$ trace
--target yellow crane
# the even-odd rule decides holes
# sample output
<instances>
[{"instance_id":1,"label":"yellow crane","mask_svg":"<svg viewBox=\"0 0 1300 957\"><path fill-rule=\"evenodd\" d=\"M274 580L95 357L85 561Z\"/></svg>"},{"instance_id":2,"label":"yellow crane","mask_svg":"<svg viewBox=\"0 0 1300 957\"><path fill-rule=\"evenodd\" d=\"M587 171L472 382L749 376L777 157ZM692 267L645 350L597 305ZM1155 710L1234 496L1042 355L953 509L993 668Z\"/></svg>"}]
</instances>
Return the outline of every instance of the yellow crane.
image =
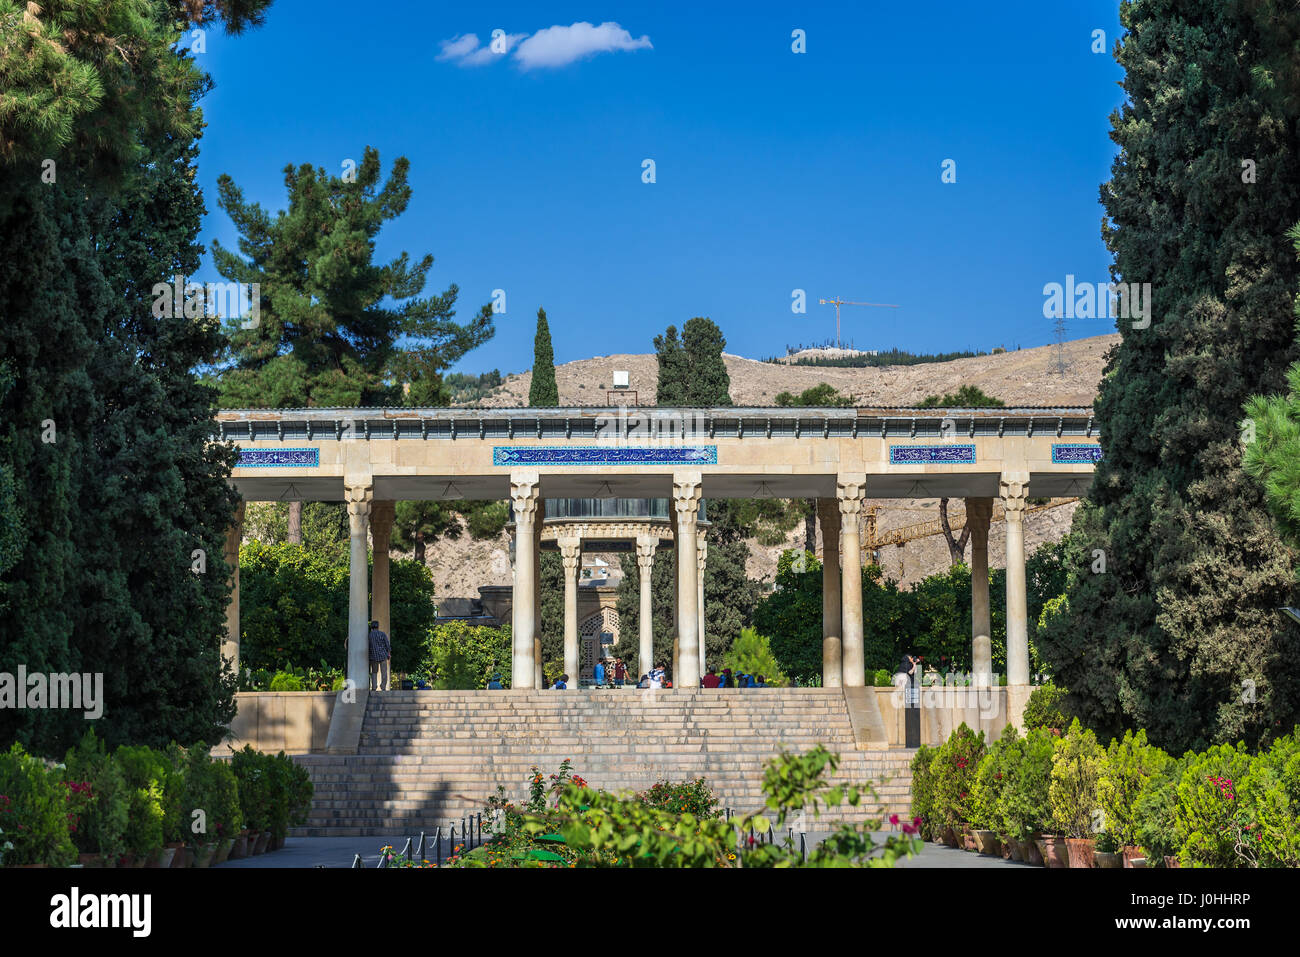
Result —
<instances>
[{"instance_id":1,"label":"yellow crane","mask_svg":"<svg viewBox=\"0 0 1300 957\"><path fill-rule=\"evenodd\" d=\"M891 308L900 308L895 304L883 304L842 300L837 298L831 299L820 298L818 304L830 304L835 306L836 314L836 335L835 340L837 349L841 348L840 334L841 330L840 306L844 305L855 305L872 307Z\"/></svg>"}]
</instances>

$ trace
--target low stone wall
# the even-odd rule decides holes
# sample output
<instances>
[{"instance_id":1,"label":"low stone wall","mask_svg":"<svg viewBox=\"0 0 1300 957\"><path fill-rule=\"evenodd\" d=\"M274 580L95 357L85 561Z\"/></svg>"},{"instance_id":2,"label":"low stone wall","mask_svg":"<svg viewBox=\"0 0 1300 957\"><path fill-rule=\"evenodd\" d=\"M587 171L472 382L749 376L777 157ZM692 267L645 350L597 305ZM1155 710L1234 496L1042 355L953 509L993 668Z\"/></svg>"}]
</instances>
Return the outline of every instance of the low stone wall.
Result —
<instances>
[{"instance_id":1,"label":"low stone wall","mask_svg":"<svg viewBox=\"0 0 1300 957\"><path fill-rule=\"evenodd\" d=\"M229 754L228 747L239 751L247 744L258 750L274 753L282 750L290 754L324 751L337 692L247 692L235 694L237 713L231 723L230 734L214 749L214 753Z\"/></svg>"},{"instance_id":2,"label":"low stone wall","mask_svg":"<svg viewBox=\"0 0 1300 957\"><path fill-rule=\"evenodd\" d=\"M1008 723L1021 727L1024 706L1033 687L1015 688L1001 686L989 688L959 687L930 687L921 689L921 744L937 746L945 742L953 730L963 722L974 731L984 731L986 744L997 740ZM906 743L902 695L893 688L875 688L878 704L884 723L889 745L901 747Z\"/></svg>"}]
</instances>

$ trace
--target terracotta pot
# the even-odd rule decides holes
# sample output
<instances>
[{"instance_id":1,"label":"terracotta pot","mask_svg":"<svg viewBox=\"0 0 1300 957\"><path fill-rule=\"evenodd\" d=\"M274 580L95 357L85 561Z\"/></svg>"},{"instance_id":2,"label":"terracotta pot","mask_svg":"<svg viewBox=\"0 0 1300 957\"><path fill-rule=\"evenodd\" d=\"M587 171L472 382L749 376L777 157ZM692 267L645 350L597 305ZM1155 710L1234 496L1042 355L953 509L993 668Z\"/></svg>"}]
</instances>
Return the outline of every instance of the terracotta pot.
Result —
<instances>
[{"instance_id":1,"label":"terracotta pot","mask_svg":"<svg viewBox=\"0 0 1300 957\"><path fill-rule=\"evenodd\" d=\"M1045 862L1038 844L1037 840L1031 838L1019 842L1021 852L1022 860L1034 866L1045 866Z\"/></svg>"},{"instance_id":2,"label":"terracotta pot","mask_svg":"<svg viewBox=\"0 0 1300 957\"><path fill-rule=\"evenodd\" d=\"M121 855L115 866L123 868L131 868L135 866L135 856L132 852Z\"/></svg>"},{"instance_id":3,"label":"terracotta pot","mask_svg":"<svg viewBox=\"0 0 1300 957\"><path fill-rule=\"evenodd\" d=\"M103 866L99 853L83 853L78 855L77 862L84 868L99 868Z\"/></svg>"},{"instance_id":4,"label":"terracotta pot","mask_svg":"<svg viewBox=\"0 0 1300 957\"><path fill-rule=\"evenodd\" d=\"M271 838L271 832L268 830L262 832L257 835L257 840L254 854L260 854L265 853L269 846Z\"/></svg>"},{"instance_id":5,"label":"terracotta pot","mask_svg":"<svg viewBox=\"0 0 1300 957\"><path fill-rule=\"evenodd\" d=\"M209 868L216 853L217 846L215 843L207 843L196 849L193 865L196 868Z\"/></svg>"},{"instance_id":6,"label":"terracotta pot","mask_svg":"<svg viewBox=\"0 0 1300 957\"><path fill-rule=\"evenodd\" d=\"M174 851L173 858L170 866L174 868L182 868L186 866L186 860L185 847L183 843L177 842L166 845Z\"/></svg>"},{"instance_id":7,"label":"terracotta pot","mask_svg":"<svg viewBox=\"0 0 1300 957\"><path fill-rule=\"evenodd\" d=\"M213 865L225 863L234 845L234 838L226 838L218 842L216 854L213 861Z\"/></svg>"},{"instance_id":8,"label":"terracotta pot","mask_svg":"<svg viewBox=\"0 0 1300 957\"><path fill-rule=\"evenodd\" d=\"M1166 855L1164 858L1164 866L1167 868L1177 868L1181 867L1179 857L1175 855Z\"/></svg>"},{"instance_id":9,"label":"terracotta pot","mask_svg":"<svg viewBox=\"0 0 1300 957\"><path fill-rule=\"evenodd\" d=\"M1069 867L1068 852L1064 840L1055 835L1045 835L1035 840L1036 847L1041 855L1044 863L1049 869L1060 869Z\"/></svg>"},{"instance_id":10,"label":"terracotta pot","mask_svg":"<svg viewBox=\"0 0 1300 957\"><path fill-rule=\"evenodd\" d=\"M965 850L974 852L977 846L975 836L973 831L969 825L963 825L963 829L960 837L961 841L961 847Z\"/></svg>"},{"instance_id":11,"label":"terracotta pot","mask_svg":"<svg viewBox=\"0 0 1300 957\"><path fill-rule=\"evenodd\" d=\"M1004 835L998 835L998 844L1000 855L1004 860L1012 860L1014 850L1012 842Z\"/></svg>"},{"instance_id":12,"label":"terracotta pot","mask_svg":"<svg viewBox=\"0 0 1300 957\"><path fill-rule=\"evenodd\" d=\"M170 868L176 852L176 848L171 846L165 846L156 854L149 866L155 868Z\"/></svg>"},{"instance_id":13,"label":"terracotta pot","mask_svg":"<svg viewBox=\"0 0 1300 957\"><path fill-rule=\"evenodd\" d=\"M1137 858L1145 858L1145 853L1140 847L1133 845L1126 845L1121 848L1121 853L1123 860L1123 867L1130 868L1133 866L1132 861Z\"/></svg>"},{"instance_id":14,"label":"terracotta pot","mask_svg":"<svg viewBox=\"0 0 1300 957\"><path fill-rule=\"evenodd\" d=\"M947 846L952 847L959 847L957 832L951 827L944 827L942 834L942 843Z\"/></svg>"},{"instance_id":15,"label":"terracotta pot","mask_svg":"<svg viewBox=\"0 0 1300 957\"><path fill-rule=\"evenodd\" d=\"M978 829L973 832L976 849L980 854L991 856L1000 856L999 842L996 833L989 829Z\"/></svg>"},{"instance_id":16,"label":"terracotta pot","mask_svg":"<svg viewBox=\"0 0 1300 957\"><path fill-rule=\"evenodd\" d=\"M1068 867L1076 869L1090 869L1094 866L1095 848L1095 838L1066 838L1065 842L1067 853Z\"/></svg>"},{"instance_id":17,"label":"terracotta pot","mask_svg":"<svg viewBox=\"0 0 1300 957\"><path fill-rule=\"evenodd\" d=\"M1020 840L1012 838L1006 838L1004 841L1004 847L1010 860L1014 862L1022 862L1026 861L1024 846L1024 842Z\"/></svg>"},{"instance_id":18,"label":"terracotta pot","mask_svg":"<svg viewBox=\"0 0 1300 957\"><path fill-rule=\"evenodd\" d=\"M1121 869L1124 865L1124 860L1121 854L1117 852L1116 853L1096 851L1094 854L1094 867L1105 869Z\"/></svg>"},{"instance_id":19,"label":"terracotta pot","mask_svg":"<svg viewBox=\"0 0 1300 957\"><path fill-rule=\"evenodd\" d=\"M1147 858L1143 857L1130 858L1130 866L1135 869L1143 869L1147 868Z\"/></svg>"},{"instance_id":20,"label":"terracotta pot","mask_svg":"<svg viewBox=\"0 0 1300 957\"><path fill-rule=\"evenodd\" d=\"M270 846L270 850L279 850L283 848L287 837L283 836L278 837L273 837Z\"/></svg>"},{"instance_id":21,"label":"terracotta pot","mask_svg":"<svg viewBox=\"0 0 1300 957\"><path fill-rule=\"evenodd\" d=\"M228 859L239 859L248 856L248 832L245 828L234 838L234 842Z\"/></svg>"}]
</instances>

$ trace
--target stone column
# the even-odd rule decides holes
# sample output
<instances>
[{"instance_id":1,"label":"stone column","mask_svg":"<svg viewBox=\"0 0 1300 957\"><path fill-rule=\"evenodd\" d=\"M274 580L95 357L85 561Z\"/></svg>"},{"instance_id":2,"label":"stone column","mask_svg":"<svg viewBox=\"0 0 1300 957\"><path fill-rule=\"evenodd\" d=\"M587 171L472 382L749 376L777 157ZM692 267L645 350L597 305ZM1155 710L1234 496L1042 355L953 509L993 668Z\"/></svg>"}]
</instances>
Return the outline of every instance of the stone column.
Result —
<instances>
[{"instance_id":1,"label":"stone column","mask_svg":"<svg viewBox=\"0 0 1300 957\"><path fill-rule=\"evenodd\" d=\"M866 491L866 474L837 476L837 497L841 518L840 541L842 611L842 683L845 688L865 687L865 664L860 526L860 519Z\"/></svg>"},{"instance_id":2,"label":"stone column","mask_svg":"<svg viewBox=\"0 0 1300 957\"><path fill-rule=\"evenodd\" d=\"M579 670L578 603L577 587L581 561L582 539L578 537L561 537L557 541L564 567L564 672L568 674L573 687L577 687Z\"/></svg>"},{"instance_id":3,"label":"stone column","mask_svg":"<svg viewBox=\"0 0 1300 957\"><path fill-rule=\"evenodd\" d=\"M350 533L348 646L347 665L347 677L353 681L358 689L369 689L368 644L368 590L367 533L372 504L372 485L348 485L345 490Z\"/></svg>"},{"instance_id":4,"label":"stone column","mask_svg":"<svg viewBox=\"0 0 1300 957\"><path fill-rule=\"evenodd\" d=\"M658 537L652 534L638 535L636 542L636 550L640 590L640 605L638 618L639 630L639 650L640 674L647 674L654 667L653 656L653 646L652 573L655 554L658 544Z\"/></svg>"},{"instance_id":5,"label":"stone column","mask_svg":"<svg viewBox=\"0 0 1300 957\"><path fill-rule=\"evenodd\" d=\"M672 599L673 597L670 636L672 642L671 649L671 658L672 674L675 680L680 668L678 651L679 647L679 623L681 591L681 577L677 569L680 563L680 553L677 547L679 534L676 508L671 499L669 505L670 527L672 532L673 546L673 582Z\"/></svg>"},{"instance_id":6,"label":"stone column","mask_svg":"<svg viewBox=\"0 0 1300 957\"><path fill-rule=\"evenodd\" d=\"M390 569L389 550L395 510L393 501L375 501L372 506L370 524L372 546L371 619L378 620L380 629L391 637L390 598Z\"/></svg>"},{"instance_id":7,"label":"stone column","mask_svg":"<svg viewBox=\"0 0 1300 957\"><path fill-rule=\"evenodd\" d=\"M703 533L700 533L697 540L697 608L698 630L698 656L699 676L703 676L707 669L706 662L705 617L704 584L704 577L707 555L707 543Z\"/></svg>"},{"instance_id":8,"label":"stone column","mask_svg":"<svg viewBox=\"0 0 1300 957\"><path fill-rule=\"evenodd\" d=\"M240 603L239 548L242 538L242 529L245 512L245 501L241 499L235 509L231 524L226 531L224 547L224 556L227 567L231 570L232 589L226 612L226 638L222 647L222 656L229 662L234 673L238 676L240 665L240 645L241 641L240 618Z\"/></svg>"},{"instance_id":9,"label":"stone column","mask_svg":"<svg viewBox=\"0 0 1300 957\"><path fill-rule=\"evenodd\" d=\"M823 687L842 687L841 643L842 615L841 603L840 538L840 513L837 501L832 499L817 499L817 512L823 545Z\"/></svg>"},{"instance_id":10,"label":"stone column","mask_svg":"<svg viewBox=\"0 0 1300 957\"><path fill-rule=\"evenodd\" d=\"M1009 686L1029 685L1029 671L1026 585L1023 522L1028 496L1028 472L1009 472L1002 474L1000 492L1006 519L1006 582L1007 592L1006 607L1007 629L1007 682Z\"/></svg>"},{"instance_id":11,"label":"stone column","mask_svg":"<svg viewBox=\"0 0 1300 957\"><path fill-rule=\"evenodd\" d=\"M992 686L991 620L989 594L988 553L988 537L993 505L991 498L966 498L966 520L971 542L972 636L972 667L974 685Z\"/></svg>"},{"instance_id":12,"label":"stone column","mask_svg":"<svg viewBox=\"0 0 1300 957\"><path fill-rule=\"evenodd\" d=\"M535 624L534 641L534 687L540 690L543 686L543 664L544 660L542 639L541 588L541 546L545 509L544 500L539 500L537 520L534 524L533 557L534 571L534 620Z\"/></svg>"},{"instance_id":13,"label":"stone column","mask_svg":"<svg viewBox=\"0 0 1300 957\"><path fill-rule=\"evenodd\" d=\"M517 470L510 474L512 508L515 519L515 561L512 597L512 687L518 689L537 688L535 654L536 624L535 611L536 576L535 548L539 498L539 477L536 471Z\"/></svg>"},{"instance_id":14,"label":"stone column","mask_svg":"<svg viewBox=\"0 0 1300 957\"><path fill-rule=\"evenodd\" d=\"M698 471L680 471L673 474L673 501L677 519L677 566L679 605L678 612L678 670L673 677L674 688L696 688L700 686L698 641L699 643L697 596L698 561L697 532L698 509L701 497L702 474Z\"/></svg>"}]
</instances>

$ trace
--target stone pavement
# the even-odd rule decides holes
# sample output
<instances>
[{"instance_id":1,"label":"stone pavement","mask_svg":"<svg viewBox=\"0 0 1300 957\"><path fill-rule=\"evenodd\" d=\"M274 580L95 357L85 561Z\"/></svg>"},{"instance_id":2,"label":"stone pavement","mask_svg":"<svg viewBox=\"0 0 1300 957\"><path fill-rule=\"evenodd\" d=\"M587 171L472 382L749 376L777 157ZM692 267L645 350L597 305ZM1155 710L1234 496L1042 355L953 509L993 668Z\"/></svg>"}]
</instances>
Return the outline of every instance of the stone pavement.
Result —
<instances>
[{"instance_id":1,"label":"stone pavement","mask_svg":"<svg viewBox=\"0 0 1300 957\"><path fill-rule=\"evenodd\" d=\"M280 868L351 867L355 854L361 854L365 867L374 867L378 864L380 847L385 843L385 839L370 837L289 837L281 850L253 857L230 861L217 866L224 869L253 868ZM1019 868L1033 866L1002 860L927 842L917 857L901 861L897 866L903 868ZM826 836L826 831L806 834L807 845L811 847ZM399 852L405 844L406 837L389 840Z\"/></svg>"}]
</instances>

